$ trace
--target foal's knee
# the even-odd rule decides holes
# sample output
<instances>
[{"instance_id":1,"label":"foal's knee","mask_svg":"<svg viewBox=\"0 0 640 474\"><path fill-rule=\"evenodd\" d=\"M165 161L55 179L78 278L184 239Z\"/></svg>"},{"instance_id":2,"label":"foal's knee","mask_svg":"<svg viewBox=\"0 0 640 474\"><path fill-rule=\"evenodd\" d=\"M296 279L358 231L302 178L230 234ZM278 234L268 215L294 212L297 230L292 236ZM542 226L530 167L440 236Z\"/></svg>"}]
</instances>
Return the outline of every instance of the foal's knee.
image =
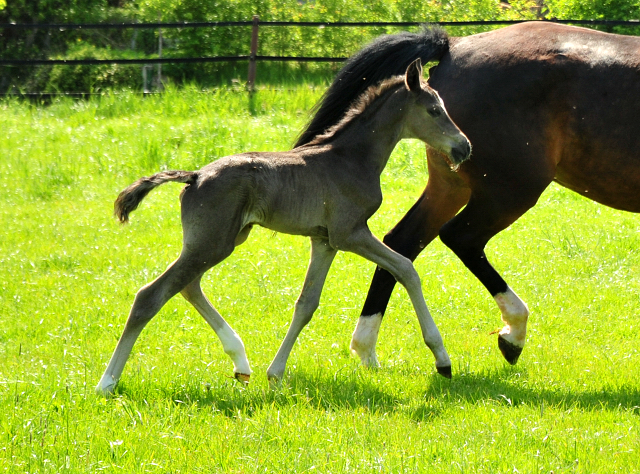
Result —
<instances>
[{"instance_id":1,"label":"foal's knee","mask_svg":"<svg viewBox=\"0 0 640 474\"><path fill-rule=\"evenodd\" d=\"M140 325L144 325L153 318L163 305L161 297L152 285L146 285L139 290L136 295L128 319L127 324Z\"/></svg>"},{"instance_id":2,"label":"foal's knee","mask_svg":"<svg viewBox=\"0 0 640 474\"><path fill-rule=\"evenodd\" d=\"M399 263L398 272L396 276L397 282L406 287L410 286L414 286L420 287L421 281L419 276L412 262L408 258L402 257Z\"/></svg>"}]
</instances>

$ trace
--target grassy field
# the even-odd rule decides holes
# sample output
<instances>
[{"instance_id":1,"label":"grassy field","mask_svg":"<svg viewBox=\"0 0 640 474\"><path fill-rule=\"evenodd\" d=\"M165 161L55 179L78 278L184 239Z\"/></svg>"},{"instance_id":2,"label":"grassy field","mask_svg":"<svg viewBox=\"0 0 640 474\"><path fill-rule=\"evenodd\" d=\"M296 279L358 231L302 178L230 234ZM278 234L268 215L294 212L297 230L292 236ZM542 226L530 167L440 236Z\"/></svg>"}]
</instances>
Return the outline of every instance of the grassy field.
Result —
<instances>
[{"instance_id":1,"label":"grassy field","mask_svg":"<svg viewBox=\"0 0 640 474\"><path fill-rule=\"evenodd\" d=\"M282 388L269 390L265 372L288 326L310 254L308 240L256 229L232 257L208 273L203 286L210 299L242 337L255 373L246 389L230 378L233 368L214 334L198 314L180 296L170 301L139 338L114 397L103 400L93 390L115 346L136 290L163 271L180 251L179 185L166 185L151 194L125 227L112 218L112 202L119 191L139 176L163 169L193 169L224 155L243 151L288 149L321 91L300 87L294 91L262 90L250 99L240 91L171 90L161 97L107 96L87 102L60 101L43 108L5 100L0 107L0 472L125 472L130 473L253 472L610 473L640 473L640 221L638 216L606 208L553 185L533 210L489 243L489 257L531 309L528 344L517 366L511 367L501 359L494 330L501 327L499 313L490 295L438 240L416 260L426 297L453 361L454 377L451 381L434 374L433 358L424 345L406 292L395 291L383 325L378 348L382 369L366 370L348 351L349 342L374 266L353 255L339 254L330 272L319 310L294 347ZM398 147L383 177L384 204L370 225L380 237L409 209L427 180L423 146L405 141Z\"/></svg>"}]
</instances>

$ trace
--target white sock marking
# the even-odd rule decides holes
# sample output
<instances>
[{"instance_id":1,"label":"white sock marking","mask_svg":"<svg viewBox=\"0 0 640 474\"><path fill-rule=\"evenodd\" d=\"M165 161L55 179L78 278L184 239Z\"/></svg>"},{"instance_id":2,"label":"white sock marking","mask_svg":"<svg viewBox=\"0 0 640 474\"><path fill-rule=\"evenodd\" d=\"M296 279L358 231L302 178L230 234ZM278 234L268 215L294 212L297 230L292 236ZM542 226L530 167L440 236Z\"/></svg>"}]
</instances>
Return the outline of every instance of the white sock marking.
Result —
<instances>
[{"instance_id":1,"label":"white sock marking","mask_svg":"<svg viewBox=\"0 0 640 474\"><path fill-rule=\"evenodd\" d=\"M506 292L497 294L494 298L502 313L502 320L505 324L499 334L509 342L519 347L523 347L526 339L526 328L529 312L527 305L516 295L510 287Z\"/></svg>"},{"instance_id":2,"label":"white sock marking","mask_svg":"<svg viewBox=\"0 0 640 474\"><path fill-rule=\"evenodd\" d=\"M378 334L382 319L382 313L377 313L371 316L360 316L353 334L350 349L360 357L362 364L368 367L379 367L380 365L378 361L375 348L376 346Z\"/></svg>"}]
</instances>

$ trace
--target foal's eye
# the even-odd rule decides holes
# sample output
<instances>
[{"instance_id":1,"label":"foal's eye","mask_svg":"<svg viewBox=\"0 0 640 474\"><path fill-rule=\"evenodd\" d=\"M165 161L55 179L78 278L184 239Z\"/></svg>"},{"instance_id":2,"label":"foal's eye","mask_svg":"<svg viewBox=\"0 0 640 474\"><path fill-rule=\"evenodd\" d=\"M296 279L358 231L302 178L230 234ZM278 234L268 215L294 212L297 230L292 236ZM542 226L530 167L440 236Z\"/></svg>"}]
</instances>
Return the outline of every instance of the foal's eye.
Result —
<instances>
[{"instance_id":1,"label":"foal's eye","mask_svg":"<svg viewBox=\"0 0 640 474\"><path fill-rule=\"evenodd\" d=\"M434 107L430 107L428 110L429 115L435 118L436 117L440 116L442 114L442 110L438 107L436 106L432 106Z\"/></svg>"}]
</instances>

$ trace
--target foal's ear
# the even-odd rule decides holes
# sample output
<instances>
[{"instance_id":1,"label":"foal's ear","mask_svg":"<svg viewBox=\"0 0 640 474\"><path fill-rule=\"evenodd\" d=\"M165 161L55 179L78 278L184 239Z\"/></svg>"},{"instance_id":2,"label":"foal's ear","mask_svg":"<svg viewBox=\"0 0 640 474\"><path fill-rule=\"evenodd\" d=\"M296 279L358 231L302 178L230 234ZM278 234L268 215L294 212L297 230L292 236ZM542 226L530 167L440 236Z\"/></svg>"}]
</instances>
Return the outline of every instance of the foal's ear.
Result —
<instances>
[{"instance_id":1,"label":"foal's ear","mask_svg":"<svg viewBox=\"0 0 640 474\"><path fill-rule=\"evenodd\" d=\"M408 66L405 75L405 84L408 90L415 92L418 92L422 90L421 86L422 68L421 60L422 59L418 58Z\"/></svg>"}]
</instances>

